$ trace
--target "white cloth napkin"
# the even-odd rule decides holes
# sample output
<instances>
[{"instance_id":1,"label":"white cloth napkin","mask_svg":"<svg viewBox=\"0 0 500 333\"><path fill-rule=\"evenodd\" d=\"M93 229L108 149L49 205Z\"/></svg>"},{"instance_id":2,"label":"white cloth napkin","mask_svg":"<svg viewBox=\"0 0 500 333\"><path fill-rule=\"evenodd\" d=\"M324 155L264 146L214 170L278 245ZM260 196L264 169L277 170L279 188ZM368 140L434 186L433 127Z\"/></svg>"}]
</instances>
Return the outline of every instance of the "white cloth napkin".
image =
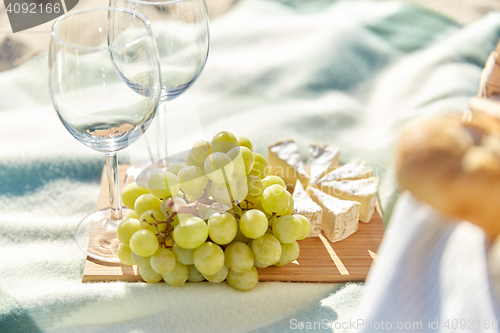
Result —
<instances>
[{"instance_id":1,"label":"white cloth napkin","mask_svg":"<svg viewBox=\"0 0 500 333\"><path fill-rule=\"evenodd\" d=\"M391 331L397 330L406 332L419 331L446 332L498 332L499 314L498 299L493 291L488 272L488 251L491 245L487 240L482 229L468 222L454 221L443 216L430 206L417 200L410 193L404 193L398 200L382 245L379 251L379 260L372 267L357 316L358 320L356 332Z\"/></svg>"}]
</instances>

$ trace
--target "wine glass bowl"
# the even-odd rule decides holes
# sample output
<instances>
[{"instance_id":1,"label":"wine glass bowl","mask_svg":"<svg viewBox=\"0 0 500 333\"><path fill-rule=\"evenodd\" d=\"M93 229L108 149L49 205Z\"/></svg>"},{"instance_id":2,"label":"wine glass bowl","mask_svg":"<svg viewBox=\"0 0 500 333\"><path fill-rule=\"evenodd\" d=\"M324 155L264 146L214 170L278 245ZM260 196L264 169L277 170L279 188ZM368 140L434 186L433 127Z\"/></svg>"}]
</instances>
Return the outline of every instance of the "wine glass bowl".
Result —
<instances>
[{"instance_id":1,"label":"wine glass bowl","mask_svg":"<svg viewBox=\"0 0 500 333\"><path fill-rule=\"evenodd\" d=\"M111 0L111 5L122 8L127 8L143 14L151 20L159 55L163 88L162 95L162 102L173 100L188 89L192 85L202 72L208 56L209 46L208 11L204 0L180 0L158 1L136 0Z\"/></svg>"},{"instance_id":2,"label":"wine glass bowl","mask_svg":"<svg viewBox=\"0 0 500 333\"><path fill-rule=\"evenodd\" d=\"M106 162L110 199L110 209L93 213L84 218L77 227L75 238L79 247L91 258L106 261L119 262L116 253L118 241L116 237L116 227L122 218L122 206L120 194L117 159L117 153L135 141L147 130L153 119L160 102L161 90L160 70L154 37L149 20L144 15L122 8L104 7L83 10L64 15L55 22L52 29L49 57L49 85L52 101L60 120L71 134L84 145L106 154ZM88 237L91 229L93 234Z\"/></svg>"},{"instance_id":3,"label":"wine glass bowl","mask_svg":"<svg viewBox=\"0 0 500 333\"><path fill-rule=\"evenodd\" d=\"M110 4L117 7L126 8L145 15L151 22L159 55L161 71L162 88L161 107L154 121L154 131L147 142L148 149L156 154L155 158L151 155L149 161L141 161L130 168L129 173L133 175L137 175L151 164L156 164L156 170L165 170L172 161L168 153L167 134L167 102L174 100L190 88L203 71L208 57L209 49L209 20L207 6L205 0L110 0Z\"/></svg>"},{"instance_id":4,"label":"wine glass bowl","mask_svg":"<svg viewBox=\"0 0 500 333\"><path fill-rule=\"evenodd\" d=\"M147 21L142 21L139 17L121 9L107 10L87 10L70 14L57 21L53 26L49 65L50 75L50 90L54 106L61 120L70 133L82 143L100 152L116 152L126 147L137 139L146 130L154 116L158 99L158 75L152 36L148 33Z\"/></svg>"}]
</instances>

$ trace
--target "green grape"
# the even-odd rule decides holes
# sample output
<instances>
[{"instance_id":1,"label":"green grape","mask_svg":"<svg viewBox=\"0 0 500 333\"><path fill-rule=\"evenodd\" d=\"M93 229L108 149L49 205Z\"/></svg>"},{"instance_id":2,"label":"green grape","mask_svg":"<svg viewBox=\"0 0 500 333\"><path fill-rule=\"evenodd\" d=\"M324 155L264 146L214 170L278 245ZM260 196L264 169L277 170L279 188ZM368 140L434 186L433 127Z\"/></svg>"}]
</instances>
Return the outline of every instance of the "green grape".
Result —
<instances>
[{"instance_id":1,"label":"green grape","mask_svg":"<svg viewBox=\"0 0 500 333\"><path fill-rule=\"evenodd\" d=\"M300 220L303 226L301 236L297 239L300 240L304 239L309 236L311 229L311 224L308 218L302 215L298 214L294 214L293 216Z\"/></svg>"},{"instance_id":2,"label":"green grape","mask_svg":"<svg viewBox=\"0 0 500 333\"><path fill-rule=\"evenodd\" d=\"M286 184L284 180L281 177L273 175L268 175L270 176L267 176L263 179L262 180L264 187L265 188L275 184L279 185L286 189Z\"/></svg>"},{"instance_id":3,"label":"green grape","mask_svg":"<svg viewBox=\"0 0 500 333\"><path fill-rule=\"evenodd\" d=\"M124 220L133 218L139 220L140 216L133 210L128 210L128 211L125 216L124 219Z\"/></svg>"},{"instance_id":4,"label":"green grape","mask_svg":"<svg viewBox=\"0 0 500 333\"><path fill-rule=\"evenodd\" d=\"M163 248L159 248L150 258L150 265L154 271L160 274L166 274L173 270L175 266L176 258L173 252L169 249Z\"/></svg>"},{"instance_id":5,"label":"green grape","mask_svg":"<svg viewBox=\"0 0 500 333\"><path fill-rule=\"evenodd\" d=\"M177 211L182 206L186 204L186 201L182 198L178 196L173 196L175 197L169 198L167 199L162 201L160 207L160 211L166 216L170 215L172 212ZM172 207L172 209L171 209L167 207Z\"/></svg>"},{"instance_id":6,"label":"green grape","mask_svg":"<svg viewBox=\"0 0 500 333\"><path fill-rule=\"evenodd\" d=\"M283 215L291 215L294 209L294 203L293 196L289 193L291 192L286 191L286 193L288 197L288 207L286 211L285 211Z\"/></svg>"},{"instance_id":7,"label":"green grape","mask_svg":"<svg viewBox=\"0 0 500 333\"><path fill-rule=\"evenodd\" d=\"M199 167L203 169L204 168L203 163L199 163L195 161L191 154L191 151L190 151L187 156L186 161L186 165L191 166L195 166Z\"/></svg>"},{"instance_id":8,"label":"green grape","mask_svg":"<svg viewBox=\"0 0 500 333\"><path fill-rule=\"evenodd\" d=\"M196 216L192 215L194 214L188 213L178 213L176 216L178 217L179 221L183 221Z\"/></svg>"},{"instance_id":9,"label":"green grape","mask_svg":"<svg viewBox=\"0 0 500 333\"><path fill-rule=\"evenodd\" d=\"M248 138L244 137L238 137L237 140L238 146L242 146L247 148L252 151L253 151L253 146L251 142Z\"/></svg>"},{"instance_id":10,"label":"green grape","mask_svg":"<svg viewBox=\"0 0 500 333\"><path fill-rule=\"evenodd\" d=\"M235 237L237 233L238 227L236 220L232 214L225 212L221 213L217 212L212 215L208 220L208 230L210 239L214 242L220 245L225 245L230 243Z\"/></svg>"},{"instance_id":11,"label":"green grape","mask_svg":"<svg viewBox=\"0 0 500 333\"><path fill-rule=\"evenodd\" d=\"M156 228L154 224L151 224L156 222L165 221L166 217L159 211L153 210L149 210L140 215L140 225L142 229L147 229L151 231L155 234L159 231L164 231L166 228L166 223L160 224L158 226L158 231Z\"/></svg>"},{"instance_id":12,"label":"green grape","mask_svg":"<svg viewBox=\"0 0 500 333\"><path fill-rule=\"evenodd\" d=\"M223 282L226 278L229 270L227 265L225 264L223 264L222 268L216 273L211 275L207 275L203 274L203 275L207 281L214 283L219 283Z\"/></svg>"},{"instance_id":13,"label":"green grape","mask_svg":"<svg viewBox=\"0 0 500 333\"><path fill-rule=\"evenodd\" d=\"M226 179L232 177L234 171L234 167L231 161L230 157L223 153L219 152L214 152L213 154L209 155L205 161L204 166L204 170L209 179L217 183L224 183Z\"/></svg>"},{"instance_id":14,"label":"green grape","mask_svg":"<svg viewBox=\"0 0 500 333\"><path fill-rule=\"evenodd\" d=\"M135 202L139 196L150 193L151 192L147 189L139 186L134 182L127 184L123 189L121 193L121 198L124 205L128 208L132 210L134 209L134 206Z\"/></svg>"},{"instance_id":15,"label":"green grape","mask_svg":"<svg viewBox=\"0 0 500 333\"><path fill-rule=\"evenodd\" d=\"M175 175L179 174L178 173L184 166L180 164L173 164L169 166L168 166L166 170L167 171Z\"/></svg>"},{"instance_id":16,"label":"green grape","mask_svg":"<svg viewBox=\"0 0 500 333\"><path fill-rule=\"evenodd\" d=\"M165 171L152 175L148 182L148 187L151 193L159 198L163 199L177 195L179 191L180 187L180 182L178 177L170 172Z\"/></svg>"},{"instance_id":17,"label":"green grape","mask_svg":"<svg viewBox=\"0 0 500 333\"><path fill-rule=\"evenodd\" d=\"M236 146L238 146L238 142L236 137L231 133L226 131L223 131L218 133L213 137L212 142L212 152L217 152L226 153L231 149Z\"/></svg>"},{"instance_id":18,"label":"green grape","mask_svg":"<svg viewBox=\"0 0 500 333\"><path fill-rule=\"evenodd\" d=\"M139 268L139 272L143 280L149 283L155 283L159 282L162 278L162 275L158 273L150 266L140 266Z\"/></svg>"},{"instance_id":19,"label":"green grape","mask_svg":"<svg viewBox=\"0 0 500 333\"><path fill-rule=\"evenodd\" d=\"M192 202L196 201L202 197L205 193L204 191L200 191L189 195L186 195L186 198L188 202Z\"/></svg>"},{"instance_id":20,"label":"green grape","mask_svg":"<svg viewBox=\"0 0 500 333\"><path fill-rule=\"evenodd\" d=\"M268 162L265 157L260 154L253 152L254 158L254 164L252 169L249 174L254 175L262 179L269 175L269 166Z\"/></svg>"},{"instance_id":21,"label":"green grape","mask_svg":"<svg viewBox=\"0 0 500 333\"><path fill-rule=\"evenodd\" d=\"M282 252L282 248L280 243L278 239L274 236L270 234L266 233L263 236L253 240L251 247L253 253L256 260L265 265L272 265L276 263L280 259Z\"/></svg>"},{"instance_id":22,"label":"green grape","mask_svg":"<svg viewBox=\"0 0 500 333\"><path fill-rule=\"evenodd\" d=\"M232 270L236 272L243 272L247 271L253 267L254 259L251 248L246 244L239 242L233 242L228 245L224 251L226 265Z\"/></svg>"},{"instance_id":23,"label":"green grape","mask_svg":"<svg viewBox=\"0 0 500 333\"><path fill-rule=\"evenodd\" d=\"M233 162L234 166L234 173L241 176L247 175L252 170L254 163L254 156L251 150L245 147L235 147L228 151L227 154Z\"/></svg>"},{"instance_id":24,"label":"green grape","mask_svg":"<svg viewBox=\"0 0 500 333\"><path fill-rule=\"evenodd\" d=\"M196 265L188 265L188 276L187 281L192 282L201 282L205 279L203 275L199 272L195 266Z\"/></svg>"},{"instance_id":25,"label":"green grape","mask_svg":"<svg viewBox=\"0 0 500 333\"><path fill-rule=\"evenodd\" d=\"M199 217L204 220L208 220L211 216L219 211L218 209L216 210L208 208L204 206L201 206L197 208ZM209 231L210 233L210 228Z\"/></svg>"},{"instance_id":26,"label":"green grape","mask_svg":"<svg viewBox=\"0 0 500 333\"><path fill-rule=\"evenodd\" d=\"M146 266L150 266L150 257L144 257L140 256L133 252L131 254L131 258L134 264L138 266L139 267Z\"/></svg>"},{"instance_id":27,"label":"green grape","mask_svg":"<svg viewBox=\"0 0 500 333\"><path fill-rule=\"evenodd\" d=\"M266 188L263 192L261 198L261 203L264 210L268 215L274 213L278 215L282 215L288 210L289 204L289 198L287 194L287 190L279 185L275 184Z\"/></svg>"},{"instance_id":28,"label":"green grape","mask_svg":"<svg viewBox=\"0 0 500 333\"><path fill-rule=\"evenodd\" d=\"M242 209L256 209L263 210L260 200L260 196L258 197L249 197L247 196L246 198L240 205Z\"/></svg>"},{"instance_id":29,"label":"green grape","mask_svg":"<svg viewBox=\"0 0 500 333\"><path fill-rule=\"evenodd\" d=\"M208 227L205 221L195 216L180 221L180 223L174 228L173 235L173 240L181 247L188 249L193 249L203 244L207 240L208 236Z\"/></svg>"},{"instance_id":30,"label":"green grape","mask_svg":"<svg viewBox=\"0 0 500 333\"><path fill-rule=\"evenodd\" d=\"M187 280L189 275L188 270L188 266L177 261L176 261L174 269L168 273L162 275L163 278L166 283L172 286L176 286L179 287L183 285Z\"/></svg>"},{"instance_id":31,"label":"green grape","mask_svg":"<svg viewBox=\"0 0 500 333\"><path fill-rule=\"evenodd\" d=\"M233 242L241 242L246 244L247 243L251 240L250 239L244 235L241 231L239 226L238 226L236 235L235 236L233 240Z\"/></svg>"},{"instance_id":32,"label":"green grape","mask_svg":"<svg viewBox=\"0 0 500 333\"><path fill-rule=\"evenodd\" d=\"M220 246L212 242L206 242L194 250L193 255L194 265L202 274L211 275L215 274L221 269L224 264L224 253Z\"/></svg>"},{"instance_id":33,"label":"green grape","mask_svg":"<svg viewBox=\"0 0 500 333\"><path fill-rule=\"evenodd\" d=\"M119 245L117 249L117 255L120 260L125 264L131 266L135 264L131 257L132 252L131 247L123 243Z\"/></svg>"},{"instance_id":34,"label":"green grape","mask_svg":"<svg viewBox=\"0 0 500 333\"><path fill-rule=\"evenodd\" d=\"M118 225L116 232L118 240L122 243L129 245L130 243L130 239L134 233L140 230L141 226L139 220L135 219L131 218L133 219L125 219L121 221Z\"/></svg>"},{"instance_id":35,"label":"green grape","mask_svg":"<svg viewBox=\"0 0 500 333\"><path fill-rule=\"evenodd\" d=\"M241 216L243 213L243 211L239 206L235 205L232 207L228 207L230 208L226 210L236 216Z\"/></svg>"},{"instance_id":36,"label":"green grape","mask_svg":"<svg viewBox=\"0 0 500 333\"><path fill-rule=\"evenodd\" d=\"M255 209L261 210L261 211L265 213L265 214L268 219L268 220L272 218L273 216L273 214L270 214L266 213L262 206L261 202L258 203L260 204L257 204Z\"/></svg>"},{"instance_id":37,"label":"green grape","mask_svg":"<svg viewBox=\"0 0 500 333\"><path fill-rule=\"evenodd\" d=\"M297 218L293 216L289 215L284 215L277 219L274 224L273 229L273 233L278 239L282 243L290 243L297 240L302 234L303 228L302 222Z\"/></svg>"},{"instance_id":38,"label":"green grape","mask_svg":"<svg viewBox=\"0 0 500 333\"><path fill-rule=\"evenodd\" d=\"M227 204L231 203L233 198L238 194L238 184L236 180L232 177L227 179L227 183L220 183L212 182L210 190L211 190L211 194L214 200L220 203Z\"/></svg>"},{"instance_id":39,"label":"green grape","mask_svg":"<svg viewBox=\"0 0 500 333\"><path fill-rule=\"evenodd\" d=\"M280 267L292 262L297 259L300 253L300 247L297 241L293 241L295 242L281 244L281 256L278 262L273 265Z\"/></svg>"},{"instance_id":40,"label":"green grape","mask_svg":"<svg viewBox=\"0 0 500 333\"><path fill-rule=\"evenodd\" d=\"M252 209L245 212L242 216L240 220L239 225L241 231L246 237L254 239L262 236L266 231L268 227L268 220L265 214L261 211L256 209Z\"/></svg>"},{"instance_id":41,"label":"green grape","mask_svg":"<svg viewBox=\"0 0 500 333\"><path fill-rule=\"evenodd\" d=\"M180 187L183 192L190 195L199 193L203 192L208 183L208 178L205 174L204 170L196 166L186 166L178 172L178 176L180 183Z\"/></svg>"},{"instance_id":42,"label":"green grape","mask_svg":"<svg viewBox=\"0 0 500 333\"><path fill-rule=\"evenodd\" d=\"M145 211L152 210L160 211L161 204L161 200L159 198L152 194L144 194L137 198L138 199L135 201L134 210L140 217Z\"/></svg>"},{"instance_id":43,"label":"green grape","mask_svg":"<svg viewBox=\"0 0 500 333\"><path fill-rule=\"evenodd\" d=\"M258 177L254 175L249 175L245 178L247 179L247 183L248 193L246 198L248 199L260 197L262 194L264 189L264 185L262 180Z\"/></svg>"},{"instance_id":44,"label":"green grape","mask_svg":"<svg viewBox=\"0 0 500 333\"><path fill-rule=\"evenodd\" d=\"M177 261L185 265L192 265L194 264L193 255L194 250L192 249L185 249L179 246L178 244L174 243L172 250L176 257Z\"/></svg>"},{"instance_id":45,"label":"green grape","mask_svg":"<svg viewBox=\"0 0 500 333\"><path fill-rule=\"evenodd\" d=\"M271 265L266 265L260 262L256 259L255 259L254 263L255 267L260 268L265 268L270 266Z\"/></svg>"},{"instance_id":46,"label":"green grape","mask_svg":"<svg viewBox=\"0 0 500 333\"><path fill-rule=\"evenodd\" d=\"M239 147L235 147L227 152L226 155L231 159L233 167L233 175L237 177L240 177L246 175L245 163L244 162L243 157L240 153L240 151Z\"/></svg>"},{"instance_id":47,"label":"green grape","mask_svg":"<svg viewBox=\"0 0 500 333\"><path fill-rule=\"evenodd\" d=\"M195 162L203 164L206 159L211 153L211 146L209 142L205 140L199 140L193 144L192 148L190 152L192 158Z\"/></svg>"},{"instance_id":48,"label":"green grape","mask_svg":"<svg viewBox=\"0 0 500 333\"><path fill-rule=\"evenodd\" d=\"M234 271L230 269L226 279L230 286L238 290L244 291L248 291L252 289L257 285L258 281L258 273L256 268L252 265L251 269L241 273Z\"/></svg>"},{"instance_id":49,"label":"green grape","mask_svg":"<svg viewBox=\"0 0 500 333\"><path fill-rule=\"evenodd\" d=\"M154 254L157 250L159 246L158 240L155 234L149 230L145 229L141 229L133 234L130 240L130 246L133 252L140 256L144 257L148 257Z\"/></svg>"}]
</instances>

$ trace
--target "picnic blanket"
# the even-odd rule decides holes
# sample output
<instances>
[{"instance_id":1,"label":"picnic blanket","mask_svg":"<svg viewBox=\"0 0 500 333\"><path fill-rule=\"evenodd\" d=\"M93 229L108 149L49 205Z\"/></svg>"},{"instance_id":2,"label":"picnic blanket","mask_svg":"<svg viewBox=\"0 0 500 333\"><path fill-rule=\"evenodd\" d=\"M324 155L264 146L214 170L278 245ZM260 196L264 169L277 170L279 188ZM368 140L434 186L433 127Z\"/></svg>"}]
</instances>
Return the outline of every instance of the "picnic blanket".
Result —
<instances>
[{"instance_id":1,"label":"picnic blanket","mask_svg":"<svg viewBox=\"0 0 500 333\"><path fill-rule=\"evenodd\" d=\"M393 170L392 149L401 127L410 120L447 112L467 110L468 98L476 94L481 70L500 36L500 13L491 13L476 23L464 27L437 14L401 2L351 1L283 1L241 0L228 12L211 23L211 49L205 71L190 90L167 106L167 111L175 121L176 110L195 110L201 130L209 138L219 131L228 130L252 140L256 151L264 154L266 145L278 139L294 138L305 158L308 144L317 140L340 147L342 164L357 155L376 168L381 179L380 196L385 222L389 221L398 192ZM73 232L80 219L95 208L104 157L79 143L66 131L53 110L48 90L47 54L42 54L18 68L0 73L0 226L0 332L288 332L318 322L312 331L349 331L348 325L333 326L356 319L364 284L358 283L334 284L261 282L254 290L243 294L225 284L218 285L189 283L180 289L163 284L123 283L80 283L86 255L79 251L73 240ZM119 156L122 163L134 162L137 146L123 151ZM170 123L168 131L174 134L182 119Z\"/></svg>"}]
</instances>

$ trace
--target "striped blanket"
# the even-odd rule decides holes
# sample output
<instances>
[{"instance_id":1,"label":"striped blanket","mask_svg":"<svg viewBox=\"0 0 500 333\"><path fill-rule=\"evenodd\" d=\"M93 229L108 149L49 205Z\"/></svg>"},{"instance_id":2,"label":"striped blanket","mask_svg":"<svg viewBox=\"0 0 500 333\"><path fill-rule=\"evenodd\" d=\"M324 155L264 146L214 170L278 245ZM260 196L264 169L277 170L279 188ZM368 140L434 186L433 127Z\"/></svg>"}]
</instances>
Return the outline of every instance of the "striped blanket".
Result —
<instances>
[{"instance_id":1,"label":"striped blanket","mask_svg":"<svg viewBox=\"0 0 500 333\"><path fill-rule=\"evenodd\" d=\"M380 198L386 224L398 195L392 164L392 148L402 125L410 120L467 108L469 98L476 94L481 70L500 35L500 14L494 13L471 25L464 27L439 15L401 2L347 1L242 0L232 9L211 23L211 50L205 71L189 91L168 105L168 114L172 116L168 131L180 137L199 129L209 138L224 129L252 139L256 151L264 153L267 143L280 139L293 137L304 155L308 144L314 140L340 146L342 163L355 156L361 157L377 169L381 179ZM315 331L350 331L349 323L358 319L357 310L365 288L364 284L261 283L251 292L241 293L226 285L188 284L182 288L172 288L165 284L150 285L141 283L80 283L85 257L74 244L72 233L80 219L95 208L104 157L75 141L59 121L52 107L48 89L47 54L42 54L18 68L0 73L0 143L0 332L184 332L285 332L313 327ZM183 119L176 120L176 110L188 110L199 119L196 128L175 132ZM136 146L119 153L121 162L134 162Z\"/></svg>"}]
</instances>

